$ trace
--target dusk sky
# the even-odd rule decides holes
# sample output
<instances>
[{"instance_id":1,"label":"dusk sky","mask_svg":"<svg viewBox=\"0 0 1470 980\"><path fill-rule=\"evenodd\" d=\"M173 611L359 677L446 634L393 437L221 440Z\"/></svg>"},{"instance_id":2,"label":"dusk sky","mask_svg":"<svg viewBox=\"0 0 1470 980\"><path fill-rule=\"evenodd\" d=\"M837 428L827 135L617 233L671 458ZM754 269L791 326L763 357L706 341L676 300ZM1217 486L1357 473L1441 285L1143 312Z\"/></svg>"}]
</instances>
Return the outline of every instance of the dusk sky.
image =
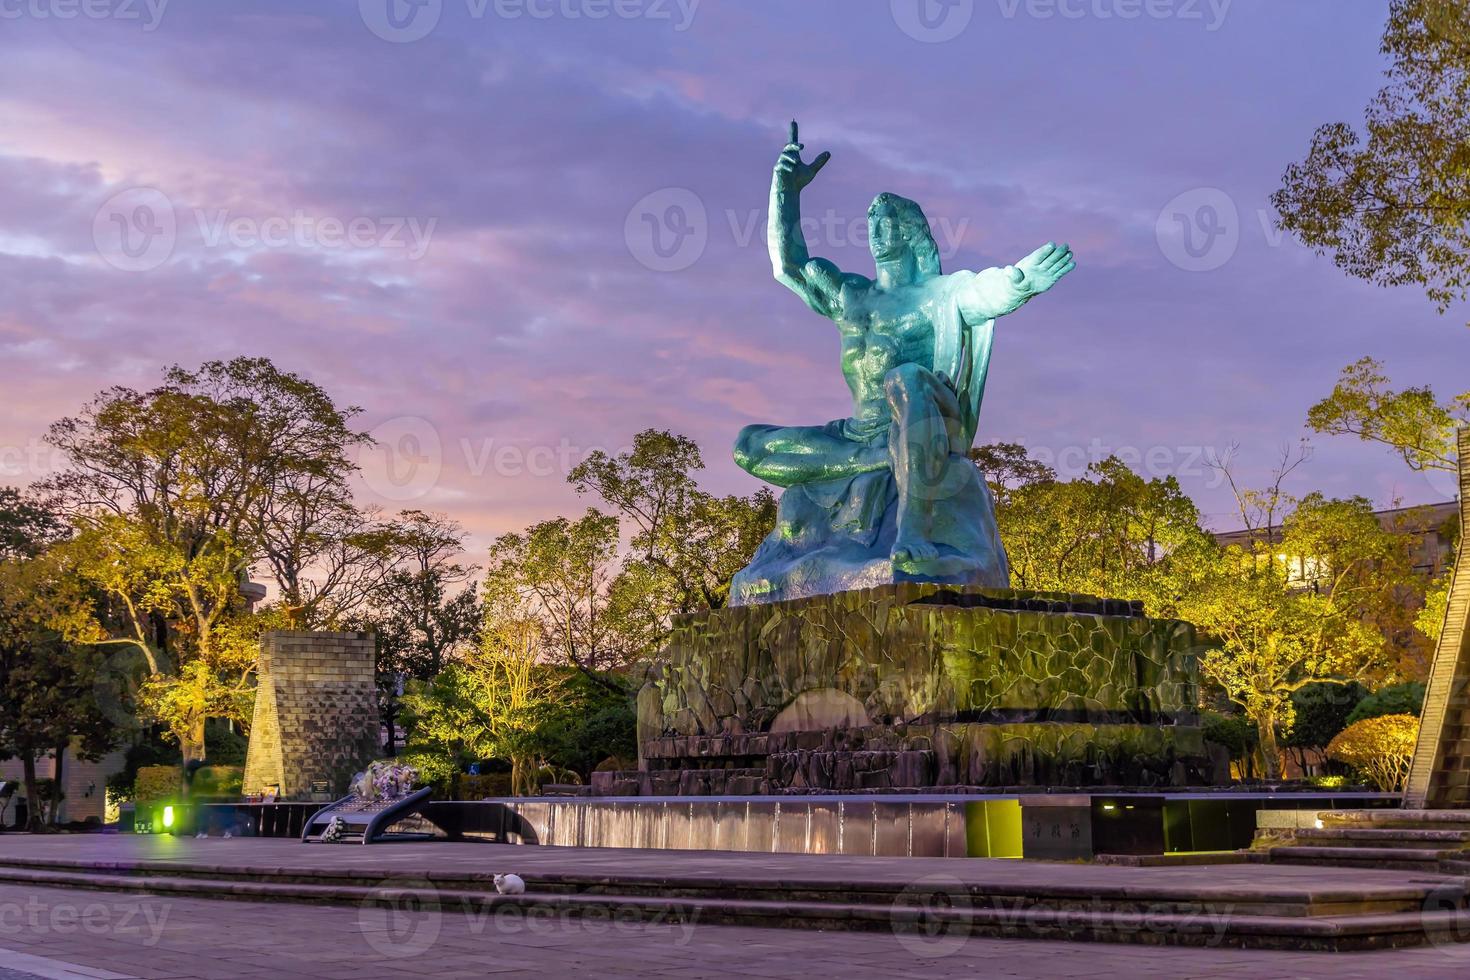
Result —
<instances>
[{"instance_id":1,"label":"dusk sky","mask_svg":"<svg viewBox=\"0 0 1470 980\"><path fill-rule=\"evenodd\" d=\"M363 500L443 511L466 523L478 549L495 534L585 506L565 484L565 469L592 448L618 449L647 426L687 433L704 448L708 489L748 494L759 485L730 462L729 445L746 422L816 424L848 414L835 330L772 280L763 237L770 170L796 117L809 152L834 155L803 199L813 253L870 274L863 217L874 194L892 190L926 207L948 270L1010 263L1047 240L1071 242L1080 267L1052 292L1001 322L979 439L1025 442L1075 476L1087 453L1131 447L1150 476L1175 472L1218 530L1233 527L1229 498L1200 457L1239 443L1241 478L1258 483L1346 363L1373 354L1400 384L1431 384L1445 396L1470 387L1470 313L1439 314L1418 289L1383 290L1358 281L1273 230L1268 197L1322 122L1354 122L1381 82L1384 4L1360 0L956 0L542 0L0 0L0 339L7 369L1 482L27 483L52 463L38 445L45 428L109 384L152 385L165 365L256 353L319 382L343 403L358 404L385 447L366 457ZM1385 452L1339 438L1315 438L1316 456L1289 488L1417 503L1446 499L1451 490L1411 473Z\"/></svg>"}]
</instances>

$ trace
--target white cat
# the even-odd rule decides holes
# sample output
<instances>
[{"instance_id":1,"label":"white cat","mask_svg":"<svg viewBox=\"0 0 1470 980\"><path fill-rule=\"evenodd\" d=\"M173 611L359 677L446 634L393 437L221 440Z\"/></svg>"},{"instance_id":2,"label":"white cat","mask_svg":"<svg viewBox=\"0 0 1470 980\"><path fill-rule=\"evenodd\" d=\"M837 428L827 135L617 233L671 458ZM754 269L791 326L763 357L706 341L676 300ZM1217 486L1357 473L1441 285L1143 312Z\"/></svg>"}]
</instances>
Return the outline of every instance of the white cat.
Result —
<instances>
[{"instance_id":1,"label":"white cat","mask_svg":"<svg viewBox=\"0 0 1470 980\"><path fill-rule=\"evenodd\" d=\"M494 886L498 893L504 895L518 895L525 893L525 882L521 877L515 874L495 874L493 878Z\"/></svg>"}]
</instances>

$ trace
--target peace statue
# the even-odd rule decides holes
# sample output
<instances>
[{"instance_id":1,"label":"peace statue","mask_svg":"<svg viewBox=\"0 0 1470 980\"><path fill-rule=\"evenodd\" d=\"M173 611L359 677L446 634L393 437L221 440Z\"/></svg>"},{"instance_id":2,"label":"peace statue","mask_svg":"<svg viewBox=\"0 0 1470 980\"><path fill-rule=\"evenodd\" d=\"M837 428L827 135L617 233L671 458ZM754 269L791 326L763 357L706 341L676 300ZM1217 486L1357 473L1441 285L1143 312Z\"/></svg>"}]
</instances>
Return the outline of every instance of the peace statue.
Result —
<instances>
[{"instance_id":1,"label":"peace statue","mask_svg":"<svg viewBox=\"0 0 1470 980\"><path fill-rule=\"evenodd\" d=\"M910 580L1007 588L1009 567L995 523L993 499L981 474L967 456L975 438L996 321L1052 287L1075 266L1069 246L1048 243L1009 267L941 274L939 251L919 204L890 193L879 194L868 210L869 239L877 278L842 272L831 261L810 256L800 225L800 193L831 159L827 151L804 163L796 122L775 166L770 197L768 240L775 278L839 328L842 372L853 397L853 415L819 426L748 425L739 433L734 460L752 475L783 488L776 528L733 582L732 604L771 602Z\"/></svg>"}]
</instances>

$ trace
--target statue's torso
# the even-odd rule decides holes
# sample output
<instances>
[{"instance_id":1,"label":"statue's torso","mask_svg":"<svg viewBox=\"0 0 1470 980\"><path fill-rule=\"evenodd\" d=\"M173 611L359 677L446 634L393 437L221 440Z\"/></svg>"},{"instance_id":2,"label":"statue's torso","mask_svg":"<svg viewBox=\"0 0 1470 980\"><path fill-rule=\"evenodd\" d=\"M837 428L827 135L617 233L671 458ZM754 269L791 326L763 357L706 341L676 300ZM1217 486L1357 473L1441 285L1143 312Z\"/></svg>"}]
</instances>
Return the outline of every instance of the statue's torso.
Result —
<instances>
[{"instance_id":1,"label":"statue's torso","mask_svg":"<svg viewBox=\"0 0 1470 980\"><path fill-rule=\"evenodd\" d=\"M877 420L890 416L883 381L890 370L900 365L911 363L934 370L934 310L939 295L938 278L892 291L879 290L871 281L843 286L840 310L834 319L840 329L842 371L854 398L854 419Z\"/></svg>"}]
</instances>

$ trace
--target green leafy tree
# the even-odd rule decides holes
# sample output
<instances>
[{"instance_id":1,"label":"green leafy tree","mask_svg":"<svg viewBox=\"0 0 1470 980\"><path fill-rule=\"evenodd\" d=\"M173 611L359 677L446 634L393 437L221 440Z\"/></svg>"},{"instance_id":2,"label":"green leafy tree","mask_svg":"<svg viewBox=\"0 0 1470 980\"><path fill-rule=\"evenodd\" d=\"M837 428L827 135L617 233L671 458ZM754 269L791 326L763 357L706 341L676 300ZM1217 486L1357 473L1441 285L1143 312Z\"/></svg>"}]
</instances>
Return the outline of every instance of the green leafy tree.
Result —
<instances>
[{"instance_id":1,"label":"green leafy tree","mask_svg":"<svg viewBox=\"0 0 1470 980\"><path fill-rule=\"evenodd\" d=\"M997 499L997 519L1009 557L1014 587L1047 591L1066 591L1143 599L1153 615L1171 615L1201 552L1212 549L1213 542L1200 526L1198 510L1172 477L1144 480L1115 457L1093 464L1084 478L1061 482L1049 468L1030 458L1020 446L996 444L977 449L972 455L986 473Z\"/></svg>"},{"instance_id":2,"label":"green leafy tree","mask_svg":"<svg viewBox=\"0 0 1470 980\"><path fill-rule=\"evenodd\" d=\"M1343 121L1324 125L1315 132L1306 159L1289 166L1273 199L1281 226L1320 252L1330 253L1338 266L1351 275L1383 286L1419 285L1443 312L1451 302L1465 297L1470 264L1470 42L1470 13L1465 0L1391 0L1380 52L1389 60L1385 85L1367 106L1362 136Z\"/></svg>"},{"instance_id":3,"label":"green leafy tree","mask_svg":"<svg viewBox=\"0 0 1470 980\"><path fill-rule=\"evenodd\" d=\"M576 667L598 683L607 684L606 672L624 667L650 648L656 618L642 613L647 584L623 573L618 555L619 529L618 519L591 508L577 521L561 517L537 523L522 532L502 535L491 545L484 592L487 609L510 608L523 610L541 627L541 648L551 661Z\"/></svg>"},{"instance_id":4,"label":"green leafy tree","mask_svg":"<svg viewBox=\"0 0 1470 980\"><path fill-rule=\"evenodd\" d=\"M749 562L759 544L775 525L776 502L768 488L749 497L712 495L698 488L694 475L705 467L699 448L691 439L662 430L649 429L635 435L632 450L615 456L597 450L569 473L569 481L579 492L596 494L632 529L630 571L635 563L646 566L637 574L644 590L662 590L667 596L663 603L669 613L686 613L727 604L731 578Z\"/></svg>"},{"instance_id":5,"label":"green leafy tree","mask_svg":"<svg viewBox=\"0 0 1470 980\"><path fill-rule=\"evenodd\" d=\"M1470 392L1463 393L1449 401L1441 401L1429 386L1393 389L1381 363L1368 356L1345 368L1331 394L1311 407L1306 424L1317 433L1355 436L1361 440L1389 447L1414 471L1458 472L1456 428L1470 423Z\"/></svg>"},{"instance_id":6,"label":"green leafy tree","mask_svg":"<svg viewBox=\"0 0 1470 980\"><path fill-rule=\"evenodd\" d=\"M1451 573L1447 572L1431 583L1426 592L1423 606L1416 614L1414 626L1432 642L1438 642L1447 616L1449 591L1452 579Z\"/></svg>"},{"instance_id":7,"label":"green leafy tree","mask_svg":"<svg viewBox=\"0 0 1470 980\"><path fill-rule=\"evenodd\" d=\"M1406 714L1418 718L1422 712L1426 688L1424 682L1408 681L1383 687L1362 699L1349 714L1347 722L1351 724L1369 718L1398 714Z\"/></svg>"},{"instance_id":8,"label":"green leafy tree","mask_svg":"<svg viewBox=\"0 0 1470 980\"><path fill-rule=\"evenodd\" d=\"M416 682L404 696L404 705L413 717L414 741L431 744L460 762L490 757L506 759L511 763L513 792L523 796L535 792L535 773L542 767L544 748L543 725L563 697L565 674L542 661L543 627L537 617L513 595L499 592L487 598L484 634L480 646L427 682Z\"/></svg>"},{"instance_id":9,"label":"green leafy tree","mask_svg":"<svg viewBox=\"0 0 1470 980\"><path fill-rule=\"evenodd\" d=\"M471 582L477 569L460 561L466 532L459 524L443 516L409 509L380 529L383 549L389 556L386 569L368 595L365 608L348 622L352 627L375 632L377 647L376 672L380 715L388 731L387 754L396 755L396 733L400 711L399 700L406 681L430 681L479 639L484 614Z\"/></svg>"},{"instance_id":10,"label":"green leafy tree","mask_svg":"<svg viewBox=\"0 0 1470 980\"><path fill-rule=\"evenodd\" d=\"M1298 765L1304 773L1309 769L1309 752L1325 753L1326 748L1333 738L1349 724L1350 716L1358 704L1369 693L1364 686L1356 682L1341 683L1312 682L1291 693L1291 703L1294 720L1290 730L1279 740L1282 747L1296 752Z\"/></svg>"},{"instance_id":11,"label":"green leafy tree","mask_svg":"<svg viewBox=\"0 0 1470 980\"><path fill-rule=\"evenodd\" d=\"M1181 599L1180 612L1200 628L1213 646L1201 660L1202 669L1258 727L1266 778L1280 778L1279 730L1290 730L1295 718L1292 694L1315 681L1357 679L1391 668L1395 657L1392 640L1378 625L1402 616L1399 594L1413 583L1408 541L1382 528L1366 499L1330 500L1314 493L1296 503L1277 532L1262 528L1251 546L1227 548ZM1275 494L1267 493L1276 506L1281 503Z\"/></svg>"},{"instance_id":12,"label":"green leafy tree","mask_svg":"<svg viewBox=\"0 0 1470 980\"><path fill-rule=\"evenodd\" d=\"M60 522L45 506L7 488L0 490L0 758L20 758L28 806L28 827L33 831L42 829L42 802L47 796L37 775L37 761L49 752L54 758L55 785L59 786L69 750L82 759L97 759L114 745L119 731L100 709L99 692L101 657L96 649L71 645L51 624L55 591L73 591L76 585L57 574L64 568L48 554L62 533ZM59 816L59 798L50 800L52 822Z\"/></svg>"}]
</instances>

